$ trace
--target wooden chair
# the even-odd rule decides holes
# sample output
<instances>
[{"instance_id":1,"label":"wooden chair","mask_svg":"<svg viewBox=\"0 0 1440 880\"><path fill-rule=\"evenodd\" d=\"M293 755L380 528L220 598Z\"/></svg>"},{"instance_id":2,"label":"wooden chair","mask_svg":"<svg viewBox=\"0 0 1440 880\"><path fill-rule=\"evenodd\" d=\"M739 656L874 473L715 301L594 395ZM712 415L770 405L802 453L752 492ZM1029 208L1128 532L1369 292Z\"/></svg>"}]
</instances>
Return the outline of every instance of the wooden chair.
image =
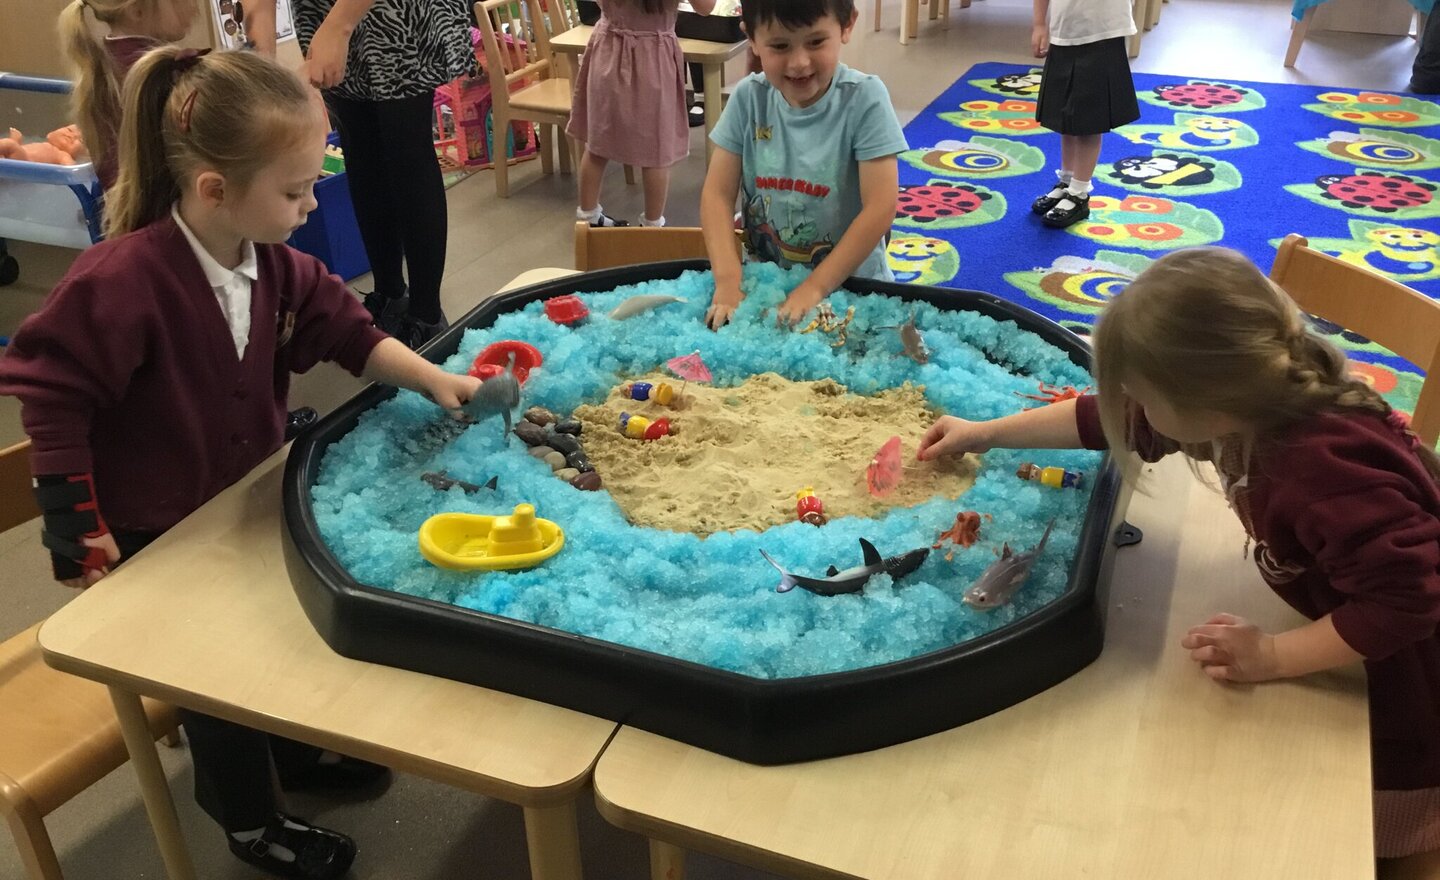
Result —
<instances>
[{"instance_id":1,"label":"wooden chair","mask_svg":"<svg viewBox=\"0 0 1440 880\"><path fill-rule=\"evenodd\" d=\"M1299 53L1311 27L1319 6L1312 6L1306 9L1299 20L1291 19L1291 28L1292 32L1283 64L1287 68L1293 68L1297 61ZM1413 16L1414 28L1413 36L1418 41L1424 33L1427 20L1426 14L1416 11ZM1158 10L1155 17L1158 23Z\"/></svg>"},{"instance_id":2,"label":"wooden chair","mask_svg":"<svg viewBox=\"0 0 1440 880\"><path fill-rule=\"evenodd\" d=\"M14 837L27 877L31 880L64 880L44 821L44 817L128 760L117 717L105 686L49 668L42 658L37 640L39 623L0 644L0 716L5 722L0 738L0 809ZM0 451L0 531L25 522L40 514L31 500L28 441ZM177 716L172 708L146 699L143 704L154 734L178 745Z\"/></svg>"},{"instance_id":3,"label":"wooden chair","mask_svg":"<svg viewBox=\"0 0 1440 880\"><path fill-rule=\"evenodd\" d=\"M615 227L597 228L579 220L575 227L575 268L582 272L659 261L689 259L704 259L708 256L702 229L697 227ZM740 234L737 230L736 241L737 254L740 250Z\"/></svg>"},{"instance_id":4,"label":"wooden chair","mask_svg":"<svg viewBox=\"0 0 1440 880\"><path fill-rule=\"evenodd\" d=\"M1309 248L1306 238L1293 233L1282 241L1269 276L1305 311L1367 337L1426 371L1411 425L1422 441L1432 448L1440 437L1440 350L1440 303L1381 275Z\"/></svg>"}]
</instances>

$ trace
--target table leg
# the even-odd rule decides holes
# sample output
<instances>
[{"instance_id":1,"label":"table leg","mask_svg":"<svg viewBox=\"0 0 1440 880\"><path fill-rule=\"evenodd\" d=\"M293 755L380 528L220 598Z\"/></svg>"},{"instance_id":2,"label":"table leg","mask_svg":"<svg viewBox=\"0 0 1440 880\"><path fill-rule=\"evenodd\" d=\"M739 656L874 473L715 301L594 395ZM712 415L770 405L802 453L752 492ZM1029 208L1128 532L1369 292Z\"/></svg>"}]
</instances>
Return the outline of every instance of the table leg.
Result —
<instances>
[{"instance_id":1,"label":"table leg","mask_svg":"<svg viewBox=\"0 0 1440 880\"><path fill-rule=\"evenodd\" d=\"M685 863L686 851L675 845L655 839L649 839L651 870L651 880L685 880Z\"/></svg>"},{"instance_id":2,"label":"table leg","mask_svg":"<svg viewBox=\"0 0 1440 880\"><path fill-rule=\"evenodd\" d=\"M109 692L117 714L130 759L139 780L143 800L170 880L195 880L196 874L181 833L171 792L157 753L153 736L139 696L111 685Z\"/></svg>"},{"instance_id":3,"label":"table leg","mask_svg":"<svg viewBox=\"0 0 1440 880\"><path fill-rule=\"evenodd\" d=\"M704 109L706 140L706 156L707 168L715 147L709 136L718 123L721 114L724 82L723 62L703 64L703 73Z\"/></svg>"},{"instance_id":4,"label":"table leg","mask_svg":"<svg viewBox=\"0 0 1440 880\"><path fill-rule=\"evenodd\" d=\"M550 807L524 807L524 813L532 880L580 880L582 875L580 860L576 806L573 800L561 805Z\"/></svg>"},{"instance_id":5,"label":"table leg","mask_svg":"<svg viewBox=\"0 0 1440 880\"><path fill-rule=\"evenodd\" d=\"M919 15L919 0L903 0L903 4L900 37L900 43L906 46L918 31Z\"/></svg>"},{"instance_id":6,"label":"table leg","mask_svg":"<svg viewBox=\"0 0 1440 880\"><path fill-rule=\"evenodd\" d=\"M1291 20L1292 33L1284 61L1284 68L1294 68L1299 53L1307 34L1317 7L1310 7L1303 13L1303 17L1299 21Z\"/></svg>"}]
</instances>

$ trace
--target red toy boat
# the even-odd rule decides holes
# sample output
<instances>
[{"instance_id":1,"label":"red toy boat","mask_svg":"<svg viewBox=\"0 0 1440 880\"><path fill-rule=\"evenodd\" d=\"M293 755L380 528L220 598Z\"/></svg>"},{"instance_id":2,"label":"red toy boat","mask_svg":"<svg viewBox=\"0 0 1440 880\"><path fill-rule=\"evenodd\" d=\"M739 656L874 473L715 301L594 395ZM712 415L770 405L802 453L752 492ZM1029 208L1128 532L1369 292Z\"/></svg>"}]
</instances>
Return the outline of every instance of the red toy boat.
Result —
<instances>
[{"instance_id":1,"label":"red toy boat","mask_svg":"<svg viewBox=\"0 0 1440 880\"><path fill-rule=\"evenodd\" d=\"M542 365L543 357L537 348L527 343L515 340L502 340L488 346L477 356L468 372L472 376L482 379L488 379L502 372L513 353L515 362L511 371L521 385L526 381L530 370Z\"/></svg>"},{"instance_id":2,"label":"red toy boat","mask_svg":"<svg viewBox=\"0 0 1440 880\"><path fill-rule=\"evenodd\" d=\"M579 322L588 316L588 309L578 297L573 295L564 295L546 300L543 305L543 309L547 317L556 324L567 325Z\"/></svg>"}]
</instances>

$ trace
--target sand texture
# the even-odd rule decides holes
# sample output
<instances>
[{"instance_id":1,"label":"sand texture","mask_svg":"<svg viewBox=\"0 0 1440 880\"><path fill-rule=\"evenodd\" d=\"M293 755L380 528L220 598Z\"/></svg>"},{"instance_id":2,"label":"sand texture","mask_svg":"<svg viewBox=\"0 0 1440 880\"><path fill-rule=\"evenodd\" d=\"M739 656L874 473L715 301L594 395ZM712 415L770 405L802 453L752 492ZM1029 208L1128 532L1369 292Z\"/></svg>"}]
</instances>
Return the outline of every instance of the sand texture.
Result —
<instances>
[{"instance_id":1,"label":"sand texture","mask_svg":"<svg viewBox=\"0 0 1440 880\"><path fill-rule=\"evenodd\" d=\"M979 460L973 455L926 463L913 460L920 436L938 414L927 406L922 388L908 384L869 397L853 394L835 380L793 381L772 373L761 373L736 386L720 388L689 382L680 409L622 397L618 384L603 404L579 406L573 416L584 424L581 442L611 495L632 523L640 526L705 535L721 530L760 529L796 520L796 491L810 485L831 519L846 516L873 517L892 507L914 505L939 496L956 499L973 485ZM873 498L866 487L865 470L880 447L893 435L902 437L903 478L899 486L883 498ZM667 417L679 428L679 434L651 441L627 438L617 430L622 410L651 419ZM672 377L656 374L635 379L655 383L666 381L679 388L680 383Z\"/></svg>"}]
</instances>

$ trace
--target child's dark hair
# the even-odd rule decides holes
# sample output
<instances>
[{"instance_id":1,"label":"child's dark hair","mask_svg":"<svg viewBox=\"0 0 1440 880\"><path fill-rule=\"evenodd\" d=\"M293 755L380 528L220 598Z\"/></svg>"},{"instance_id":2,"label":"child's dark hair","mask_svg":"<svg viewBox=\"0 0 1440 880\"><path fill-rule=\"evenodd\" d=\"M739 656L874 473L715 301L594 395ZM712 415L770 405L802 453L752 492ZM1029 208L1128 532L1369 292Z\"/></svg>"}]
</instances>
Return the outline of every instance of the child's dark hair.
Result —
<instances>
[{"instance_id":1,"label":"child's dark hair","mask_svg":"<svg viewBox=\"0 0 1440 880\"><path fill-rule=\"evenodd\" d=\"M850 24L856 13L855 0L745 0L742 5L742 20L748 35L753 41L758 26L777 23L784 27L795 30L807 27L827 16L834 17L843 28Z\"/></svg>"},{"instance_id":2,"label":"child's dark hair","mask_svg":"<svg viewBox=\"0 0 1440 880\"><path fill-rule=\"evenodd\" d=\"M233 187L243 190L269 161L300 144L319 122L318 111L305 87L294 74L256 53L235 51L196 55L195 51L172 46L153 50L140 59L127 78L123 96L124 113L119 139L119 178L107 197L107 237L136 230L163 217L180 197L184 183L206 169L219 171Z\"/></svg>"}]
</instances>

